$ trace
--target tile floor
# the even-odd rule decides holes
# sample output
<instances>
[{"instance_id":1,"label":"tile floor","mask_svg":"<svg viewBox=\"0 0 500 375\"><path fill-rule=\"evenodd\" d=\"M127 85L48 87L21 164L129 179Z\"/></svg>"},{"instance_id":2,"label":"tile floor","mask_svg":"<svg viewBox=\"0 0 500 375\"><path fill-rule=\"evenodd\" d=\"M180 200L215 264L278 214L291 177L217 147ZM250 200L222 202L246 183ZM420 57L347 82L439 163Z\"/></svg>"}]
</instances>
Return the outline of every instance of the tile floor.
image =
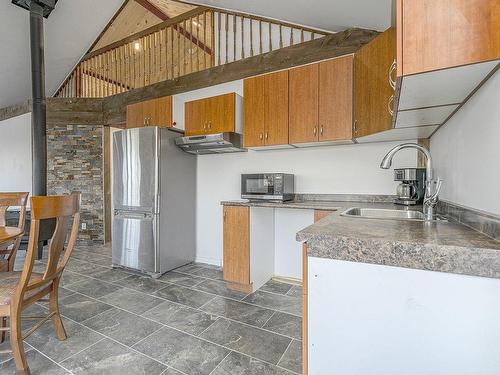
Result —
<instances>
[{"instance_id":1,"label":"tile floor","mask_svg":"<svg viewBox=\"0 0 500 375\"><path fill-rule=\"evenodd\" d=\"M253 294L248 295L227 289L222 281L222 271L213 265L191 264L170 272L155 280L111 268L110 247L96 245L77 247L63 275L60 304L68 339L62 342L57 340L50 322L45 324L25 341L27 356L32 375L77 374L213 375L292 375L301 373L301 287L271 281ZM15 374L15 366L10 355L0 354L0 371L2 375ZM36 304L24 315L38 315L47 307L43 304ZM35 270L41 270L43 264L37 263ZM0 345L0 351L8 346L8 342Z\"/></svg>"}]
</instances>

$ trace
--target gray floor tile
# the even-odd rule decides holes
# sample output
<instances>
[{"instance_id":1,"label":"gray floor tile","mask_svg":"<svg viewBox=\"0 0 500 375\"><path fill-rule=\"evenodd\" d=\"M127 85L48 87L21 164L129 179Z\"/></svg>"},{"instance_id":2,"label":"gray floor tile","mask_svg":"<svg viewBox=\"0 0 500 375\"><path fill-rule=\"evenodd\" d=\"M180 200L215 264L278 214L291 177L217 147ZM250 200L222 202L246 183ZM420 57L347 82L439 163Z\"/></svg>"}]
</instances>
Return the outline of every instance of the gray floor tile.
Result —
<instances>
[{"instance_id":1,"label":"gray floor tile","mask_svg":"<svg viewBox=\"0 0 500 375\"><path fill-rule=\"evenodd\" d=\"M159 324L122 310L113 308L83 322L84 325L127 346L131 346L149 335L163 326Z\"/></svg>"},{"instance_id":2,"label":"gray floor tile","mask_svg":"<svg viewBox=\"0 0 500 375\"><path fill-rule=\"evenodd\" d=\"M279 366L286 368L297 373L302 373L302 341L293 340L289 347L286 351L279 363Z\"/></svg>"},{"instance_id":3,"label":"gray floor tile","mask_svg":"<svg viewBox=\"0 0 500 375\"><path fill-rule=\"evenodd\" d=\"M275 366L239 353L231 352L221 363L211 375L292 375L292 373L288 371Z\"/></svg>"},{"instance_id":4,"label":"gray floor tile","mask_svg":"<svg viewBox=\"0 0 500 375\"><path fill-rule=\"evenodd\" d=\"M108 339L105 339L66 360L61 364L70 370L75 374L96 375L160 375L167 367L155 361L113 341Z\"/></svg>"},{"instance_id":5,"label":"gray floor tile","mask_svg":"<svg viewBox=\"0 0 500 375\"><path fill-rule=\"evenodd\" d=\"M170 271L160 277L159 280L184 286L191 287L200 283L205 280L205 279L186 274L173 271Z\"/></svg>"},{"instance_id":6,"label":"gray floor tile","mask_svg":"<svg viewBox=\"0 0 500 375\"><path fill-rule=\"evenodd\" d=\"M81 325L63 318L63 323L67 333L68 338L63 341L59 341L54 331L53 325L49 323L43 325L25 340L33 347L55 361L59 362L99 341L104 337L96 333Z\"/></svg>"},{"instance_id":7,"label":"gray floor tile","mask_svg":"<svg viewBox=\"0 0 500 375\"><path fill-rule=\"evenodd\" d=\"M80 260L86 261L90 263L97 264L110 267L112 262L111 261L111 257L98 254L98 253L86 251L76 251L70 256L73 258Z\"/></svg>"},{"instance_id":8,"label":"gray floor tile","mask_svg":"<svg viewBox=\"0 0 500 375\"><path fill-rule=\"evenodd\" d=\"M266 284L262 286L259 290L270 292L278 294L285 294L292 289L293 285L272 280L271 280L266 283Z\"/></svg>"},{"instance_id":9,"label":"gray floor tile","mask_svg":"<svg viewBox=\"0 0 500 375\"><path fill-rule=\"evenodd\" d=\"M234 299L241 300L248 294L230 289L226 286L226 282L217 280L210 280L206 279L201 283L192 288L200 290L225 297Z\"/></svg>"},{"instance_id":10,"label":"gray floor tile","mask_svg":"<svg viewBox=\"0 0 500 375\"><path fill-rule=\"evenodd\" d=\"M72 291L62 287L59 287L58 294L60 299L67 297L75 293L75 292Z\"/></svg>"},{"instance_id":11,"label":"gray floor tile","mask_svg":"<svg viewBox=\"0 0 500 375\"><path fill-rule=\"evenodd\" d=\"M73 284L68 287L68 289L94 298L99 298L109 294L116 291L122 287L115 285L98 280L94 279L90 279L85 281Z\"/></svg>"},{"instance_id":12,"label":"gray floor tile","mask_svg":"<svg viewBox=\"0 0 500 375\"><path fill-rule=\"evenodd\" d=\"M301 298L302 296L303 290L301 286L294 285L287 294L288 296Z\"/></svg>"},{"instance_id":13,"label":"gray floor tile","mask_svg":"<svg viewBox=\"0 0 500 375\"><path fill-rule=\"evenodd\" d=\"M160 375L183 375L182 373L172 368L168 368Z\"/></svg>"},{"instance_id":14,"label":"gray floor tile","mask_svg":"<svg viewBox=\"0 0 500 375\"><path fill-rule=\"evenodd\" d=\"M31 374L36 375L53 375L70 374L68 372L46 357L40 353L32 349L26 352L26 357ZM3 375L17 375L20 374L16 371L16 367L13 358L8 361L0 364L0 373Z\"/></svg>"},{"instance_id":15,"label":"gray floor tile","mask_svg":"<svg viewBox=\"0 0 500 375\"><path fill-rule=\"evenodd\" d=\"M85 276L66 270L63 273L61 281L60 286L64 287L73 284L89 280L89 278Z\"/></svg>"},{"instance_id":16,"label":"gray floor tile","mask_svg":"<svg viewBox=\"0 0 500 375\"><path fill-rule=\"evenodd\" d=\"M245 298L244 301L250 303L260 306L281 311L289 313L298 316L302 316L302 302L301 298L280 295L264 292L258 290Z\"/></svg>"},{"instance_id":17,"label":"gray floor tile","mask_svg":"<svg viewBox=\"0 0 500 375\"><path fill-rule=\"evenodd\" d=\"M168 365L189 375L209 375L215 368L229 352L228 350L173 329L166 327L159 331L134 346L134 348Z\"/></svg>"},{"instance_id":18,"label":"gray floor tile","mask_svg":"<svg viewBox=\"0 0 500 375\"><path fill-rule=\"evenodd\" d=\"M92 276L94 278L108 282L114 282L125 279L126 278L130 276L130 273L127 273L120 270L114 269L109 269L102 272L97 273Z\"/></svg>"},{"instance_id":19,"label":"gray floor tile","mask_svg":"<svg viewBox=\"0 0 500 375\"><path fill-rule=\"evenodd\" d=\"M220 297L217 297L200 308L200 309L209 313L221 316L259 327L262 327L274 313L274 311L240 302Z\"/></svg>"},{"instance_id":20,"label":"gray floor tile","mask_svg":"<svg viewBox=\"0 0 500 375\"><path fill-rule=\"evenodd\" d=\"M200 269L201 267L195 264L195 263L191 263L186 265L175 269L174 271L179 272L190 274L191 274L195 271Z\"/></svg>"},{"instance_id":21,"label":"gray floor tile","mask_svg":"<svg viewBox=\"0 0 500 375\"><path fill-rule=\"evenodd\" d=\"M280 312L276 312L271 318L264 326L265 329L281 334L300 340L302 339L302 318L292 315Z\"/></svg>"},{"instance_id":22,"label":"gray floor tile","mask_svg":"<svg viewBox=\"0 0 500 375\"><path fill-rule=\"evenodd\" d=\"M143 314L143 316L188 333L196 335L201 333L213 323L217 318L217 317L186 306L179 305L169 301L166 301Z\"/></svg>"},{"instance_id":23,"label":"gray floor tile","mask_svg":"<svg viewBox=\"0 0 500 375\"><path fill-rule=\"evenodd\" d=\"M165 283L156 280L149 277L145 277L137 275L132 275L124 279L117 281L115 284L121 285L131 289L150 294L160 289L165 287Z\"/></svg>"},{"instance_id":24,"label":"gray floor tile","mask_svg":"<svg viewBox=\"0 0 500 375\"><path fill-rule=\"evenodd\" d=\"M78 322L81 322L102 312L112 308L111 306L82 295L76 293L65 298L59 300L60 309L62 315L67 317Z\"/></svg>"},{"instance_id":25,"label":"gray floor tile","mask_svg":"<svg viewBox=\"0 0 500 375\"><path fill-rule=\"evenodd\" d=\"M197 308L201 306L210 300L214 298L214 296L209 294L183 287L177 285L171 284L156 292L155 291L155 295L171 301L192 307Z\"/></svg>"},{"instance_id":26,"label":"gray floor tile","mask_svg":"<svg viewBox=\"0 0 500 375\"><path fill-rule=\"evenodd\" d=\"M96 273L98 273L102 272L106 270L106 267L104 267L75 259L70 259L70 260L67 265L66 264L65 270L78 273L84 275L90 276Z\"/></svg>"},{"instance_id":27,"label":"gray floor tile","mask_svg":"<svg viewBox=\"0 0 500 375\"><path fill-rule=\"evenodd\" d=\"M220 318L203 333L201 337L216 343L238 351L251 356L274 364L277 364L283 354L291 341L289 338L253 327L239 323Z\"/></svg>"},{"instance_id":28,"label":"gray floor tile","mask_svg":"<svg viewBox=\"0 0 500 375\"><path fill-rule=\"evenodd\" d=\"M223 274L222 270L209 268L200 267L198 270L193 271L193 275L199 276L215 280L223 280Z\"/></svg>"},{"instance_id":29,"label":"gray floor tile","mask_svg":"<svg viewBox=\"0 0 500 375\"><path fill-rule=\"evenodd\" d=\"M101 298L101 300L105 302L136 314L141 314L160 304L165 300L155 297L139 292L126 288L122 288Z\"/></svg>"}]
</instances>

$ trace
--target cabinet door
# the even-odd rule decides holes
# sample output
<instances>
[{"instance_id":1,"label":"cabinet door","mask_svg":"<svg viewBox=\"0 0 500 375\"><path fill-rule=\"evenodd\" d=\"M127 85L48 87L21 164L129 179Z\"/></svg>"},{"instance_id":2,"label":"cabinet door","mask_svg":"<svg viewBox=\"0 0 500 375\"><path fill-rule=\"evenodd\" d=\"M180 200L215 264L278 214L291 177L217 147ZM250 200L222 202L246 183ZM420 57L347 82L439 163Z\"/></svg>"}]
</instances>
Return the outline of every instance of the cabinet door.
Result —
<instances>
[{"instance_id":1,"label":"cabinet door","mask_svg":"<svg viewBox=\"0 0 500 375\"><path fill-rule=\"evenodd\" d=\"M264 97L265 76L259 76L244 80L244 113L243 136L244 147L256 147L264 145L265 102Z\"/></svg>"},{"instance_id":2,"label":"cabinet door","mask_svg":"<svg viewBox=\"0 0 500 375\"><path fill-rule=\"evenodd\" d=\"M155 126L159 125L157 121L158 119L157 112L157 98L152 100L145 101L141 104L143 104L143 114L146 127L147 126Z\"/></svg>"},{"instance_id":3,"label":"cabinet door","mask_svg":"<svg viewBox=\"0 0 500 375\"><path fill-rule=\"evenodd\" d=\"M352 117L353 107L353 56L347 56L319 63L319 141L324 141L347 140L352 139L352 133L353 121Z\"/></svg>"},{"instance_id":4,"label":"cabinet door","mask_svg":"<svg viewBox=\"0 0 500 375\"><path fill-rule=\"evenodd\" d=\"M143 107L143 103L136 103L127 106L127 120L126 118L127 124L126 123L128 129L129 128L141 127L145 126Z\"/></svg>"},{"instance_id":5,"label":"cabinet door","mask_svg":"<svg viewBox=\"0 0 500 375\"><path fill-rule=\"evenodd\" d=\"M250 284L250 228L249 207L224 206L223 211L223 277L225 281L241 284Z\"/></svg>"},{"instance_id":6,"label":"cabinet door","mask_svg":"<svg viewBox=\"0 0 500 375\"><path fill-rule=\"evenodd\" d=\"M156 111L155 115L154 120L152 124L162 127L172 127L172 97L170 96L159 98L155 100L156 107Z\"/></svg>"},{"instance_id":7,"label":"cabinet door","mask_svg":"<svg viewBox=\"0 0 500 375\"><path fill-rule=\"evenodd\" d=\"M265 105L264 112L264 124L265 129L264 140L266 145L281 145L289 143L289 87L288 82L289 76L288 71L283 71L264 76L264 101Z\"/></svg>"},{"instance_id":8,"label":"cabinet door","mask_svg":"<svg viewBox=\"0 0 500 375\"><path fill-rule=\"evenodd\" d=\"M235 93L230 93L228 94L222 95L206 99L206 117L208 121L207 128L208 126L208 133L235 132Z\"/></svg>"},{"instance_id":9,"label":"cabinet door","mask_svg":"<svg viewBox=\"0 0 500 375\"><path fill-rule=\"evenodd\" d=\"M207 120L205 109L206 100L196 100L198 101L185 102L185 136L193 135L206 134Z\"/></svg>"},{"instance_id":10,"label":"cabinet door","mask_svg":"<svg viewBox=\"0 0 500 375\"><path fill-rule=\"evenodd\" d=\"M291 144L311 142L318 141L318 90L319 68L317 63L289 70L289 111L290 121L289 136Z\"/></svg>"},{"instance_id":11,"label":"cabinet door","mask_svg":"<svg viewBox=\"0 0 500 375\"><path fill-rule=\"evenodd\" d=\"M394 100L394 92L388 81L388 75L391 65L395 58L395 49L396 39L395 30L391 28L378 36L368 44L361 48L355 55L354 65L355 125L355 137L359 137L373 134L387 130L392 129L392 115L389 110Z\"/></svg>"}]
</instances>

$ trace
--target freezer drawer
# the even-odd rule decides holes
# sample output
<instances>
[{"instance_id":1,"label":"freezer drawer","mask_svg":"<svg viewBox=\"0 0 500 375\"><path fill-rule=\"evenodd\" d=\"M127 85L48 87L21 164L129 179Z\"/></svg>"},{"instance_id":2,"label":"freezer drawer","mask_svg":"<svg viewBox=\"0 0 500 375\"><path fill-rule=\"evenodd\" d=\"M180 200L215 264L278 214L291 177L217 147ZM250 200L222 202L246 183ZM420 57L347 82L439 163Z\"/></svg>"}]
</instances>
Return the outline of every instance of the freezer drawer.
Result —
<instances>
[{"instance_id":1,"label":"freezer drawer","mask_svg":"<svg viewBox=\"0 0 500 375\"><path fill-rule=\"evenodd\" d=\"M158 215L146 213L122 212L115 212L113 229L112 256L112 265L125 267L148 273L158 273L160 269L157 247L158 242L157 237L157 231Z\"/></svg>"}]
</instances>

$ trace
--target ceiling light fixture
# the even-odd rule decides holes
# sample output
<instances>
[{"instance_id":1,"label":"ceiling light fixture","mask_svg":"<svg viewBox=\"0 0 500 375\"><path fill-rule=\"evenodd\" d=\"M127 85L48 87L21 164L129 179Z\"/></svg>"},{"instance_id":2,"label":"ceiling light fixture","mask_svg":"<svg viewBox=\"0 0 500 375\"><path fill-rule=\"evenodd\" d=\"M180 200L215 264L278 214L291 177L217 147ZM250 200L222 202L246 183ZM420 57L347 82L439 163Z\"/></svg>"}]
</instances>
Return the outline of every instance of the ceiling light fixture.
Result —
<instances>
[{"instance_id":1,"label":"ceiling light fixture","mask_svg":"<svg viewBox=\"0 0 500 375\"><path fill-rule=\"evenodd\" d=\"M141 49L141 46L139 42L135 42L134 44L134 48L137 52L138 51Z\"/></svg>"}]
</instances>

